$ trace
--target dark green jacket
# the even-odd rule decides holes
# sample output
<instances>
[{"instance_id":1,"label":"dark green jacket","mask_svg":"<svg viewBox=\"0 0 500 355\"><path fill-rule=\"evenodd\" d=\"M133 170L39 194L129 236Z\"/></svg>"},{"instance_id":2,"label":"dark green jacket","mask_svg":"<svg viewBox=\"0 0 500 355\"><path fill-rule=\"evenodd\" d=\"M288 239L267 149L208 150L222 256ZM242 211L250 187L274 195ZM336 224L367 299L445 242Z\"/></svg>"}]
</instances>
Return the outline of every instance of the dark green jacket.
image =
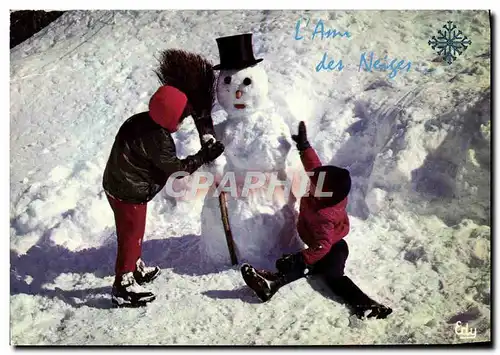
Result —
<instances>
[{"instance_id":1,"label":"dark green jacket","mask_svg":"<svg viewBox=\"0 0 500 355\"><path fill-rule=\"evenodd\" d=\"M126 202L138 204L148 202L163 189L168 179L173 173L183 171L191 174L203 164L202 159L199 153L183 159L177 159L175 143L169 131L157 123L150 116L148 111L131 116L121 127L116 136L103 176L103 187L106 192L113 197Z\"/></svg>"}]
</instances>

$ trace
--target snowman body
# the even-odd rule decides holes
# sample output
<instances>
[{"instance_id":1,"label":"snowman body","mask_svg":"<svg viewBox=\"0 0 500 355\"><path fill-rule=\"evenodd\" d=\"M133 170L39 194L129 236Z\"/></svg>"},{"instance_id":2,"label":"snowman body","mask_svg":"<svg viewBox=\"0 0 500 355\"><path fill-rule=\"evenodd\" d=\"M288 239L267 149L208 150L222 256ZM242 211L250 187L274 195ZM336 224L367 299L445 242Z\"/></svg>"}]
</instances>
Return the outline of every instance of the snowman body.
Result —
<instances>
[{"instance_id":1,"label":"snowman body","mask_svg":"<svg viewBox=\"0 0 500 355\"><path fill-rule=\"evenodd\" d=\"M273 269L275 260L284 253L295 252L303 246L296 232L296 223L295 200L283 184L287 182L286 163L291 144L289 130L282 117L276 114L267 100L267 75L262 68L255 66L237 71L221 71L217 86L218 101L228 114L227 119L215 127L217 137L225 146L224 154L214 163L215 182L220 186L233 186L225 192L230 226L239 263L247 262L257 267ZM205 196L201 219L201 244L202 254L209 260L218 264L230 264L230 258L221 216L219 197L215 185ZM258 173L264 182L262 187L248 190L244 193L245 182L249 174ZM283 185L276 184L279 180Z\"/></svg>"}]
</instances>

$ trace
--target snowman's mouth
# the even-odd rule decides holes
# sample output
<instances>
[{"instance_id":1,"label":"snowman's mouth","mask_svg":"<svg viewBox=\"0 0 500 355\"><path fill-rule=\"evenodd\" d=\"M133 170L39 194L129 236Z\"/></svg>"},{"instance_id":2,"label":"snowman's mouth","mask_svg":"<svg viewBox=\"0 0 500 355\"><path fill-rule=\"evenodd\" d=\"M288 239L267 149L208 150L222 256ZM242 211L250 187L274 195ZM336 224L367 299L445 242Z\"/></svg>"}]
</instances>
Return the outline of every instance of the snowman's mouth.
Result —
<instances>
[{"instance_id":1,"label":"snowman's mouth","mask_svg":"<svg viewBox=\"0 0 500 355\"><path fill-rule=\"evenodd\" d=\"M237 109L244 109L246 108L245 104L234 104L234 107Z\"/></svg>"}]
</instances>

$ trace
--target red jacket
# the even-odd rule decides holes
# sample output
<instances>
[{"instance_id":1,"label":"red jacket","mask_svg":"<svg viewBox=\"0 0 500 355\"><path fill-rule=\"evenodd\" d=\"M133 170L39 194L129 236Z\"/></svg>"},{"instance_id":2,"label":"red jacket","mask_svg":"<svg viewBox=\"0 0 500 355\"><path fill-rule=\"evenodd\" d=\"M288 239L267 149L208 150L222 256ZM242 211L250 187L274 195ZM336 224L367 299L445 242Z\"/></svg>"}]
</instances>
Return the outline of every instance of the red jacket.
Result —
<instances>
[{"instance_id":1,"label":"red jacket","mask_svg":"<svg viewBox=\"0 0 500 355\"><path fill-rule=\"evenodd\" d=\"M330 250L331 246L347 235L349 231L349 219L346 211L347 201L347 197L336 205L328 207L320 208L316 200L313 196L314 191L310 191L309 196L302 197L300 203L300 210L297 227L300 236L303 242L307 244L309 248L301 251L307 265L313 265L325 256ZM307 173L322 165L320 160L313 148L307 148L301 155L301 159Z\"/></svg>"}]
</instances>

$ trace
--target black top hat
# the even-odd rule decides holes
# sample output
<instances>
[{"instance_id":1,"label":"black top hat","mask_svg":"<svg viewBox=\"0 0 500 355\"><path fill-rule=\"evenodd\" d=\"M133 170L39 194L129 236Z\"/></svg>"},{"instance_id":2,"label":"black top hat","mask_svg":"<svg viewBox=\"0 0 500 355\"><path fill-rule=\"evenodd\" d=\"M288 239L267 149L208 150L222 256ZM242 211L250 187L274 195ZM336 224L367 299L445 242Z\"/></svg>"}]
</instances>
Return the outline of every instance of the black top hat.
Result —
<instances>
[{"instance_id":1,"label":"black top hat","mask_svg":"<svg viewBox=\"0 0 500 355\"><path fill-rule=\"evenodd\" d=\"M221 37L216 39L218 45L220 58L221 63L213 67L214 70L229 70L233 69L238 70L252 66L262 61L264 59L255 59L252 46L252 36L251 32L246 34L243 34L225 37Z\"/></svg>"}]
</instances>

